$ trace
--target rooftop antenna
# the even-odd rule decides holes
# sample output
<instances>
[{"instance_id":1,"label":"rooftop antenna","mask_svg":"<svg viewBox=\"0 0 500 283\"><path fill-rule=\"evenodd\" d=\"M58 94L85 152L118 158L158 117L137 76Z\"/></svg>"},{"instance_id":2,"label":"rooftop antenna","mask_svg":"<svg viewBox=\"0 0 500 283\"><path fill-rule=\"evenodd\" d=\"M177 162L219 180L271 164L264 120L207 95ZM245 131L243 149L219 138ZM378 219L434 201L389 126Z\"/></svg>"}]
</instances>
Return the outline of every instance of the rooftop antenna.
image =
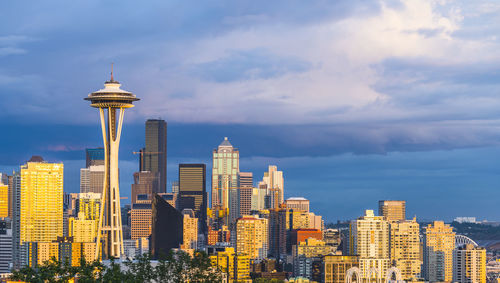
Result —
<instances>
[{"instance_id":1,"label":"rooftop antenna","mask_svg":"<svg viewBox=\"0 0 500 283\"><path fill-rule=\"evenodd\" d=\"M113 64L115 63L111 63L111 77L110 81L113 82L114 81L113 74Z\"/></svg>"}]
</instances>

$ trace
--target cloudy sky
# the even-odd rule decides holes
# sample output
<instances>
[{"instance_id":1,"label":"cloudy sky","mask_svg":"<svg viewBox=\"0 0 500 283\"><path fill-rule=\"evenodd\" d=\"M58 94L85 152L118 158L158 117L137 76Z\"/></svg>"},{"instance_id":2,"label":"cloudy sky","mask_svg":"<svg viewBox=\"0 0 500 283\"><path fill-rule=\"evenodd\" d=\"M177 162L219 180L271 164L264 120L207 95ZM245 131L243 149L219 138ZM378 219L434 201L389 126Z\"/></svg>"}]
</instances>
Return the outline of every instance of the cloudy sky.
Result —
<instances>
[{"instance_id":1,"label":"cloudy sky","mask_svg":"<svg viewBox=\"0 0 500 283\"><path fill-rule=\"evenodd\" d=\"M241 171L251 171L260 179L268 164L275 164L284 171L286 196L303 196L310 199L313 210L332 221L357 217L366 209L376 209L378 199L407 199L408 214L423 219L451 219L457 216L476 216L482 219L499 220L496 200L500 199L500 1L395 0L225 1L150 1L141 4L131 1L50 1L3 1L0 5L0 147L0 171L10 172L34 154L43 155L47 160L65 162L65 191L78 192L79 167L84 166L84 148L99 146L101 142L97 111L82 100L88 93L100 88L109 77L110 62L115 62L115 78L141 99L126 115L121 151L121 193L129 196L133 173L137 168L137 157L131 152L143 147L144 119L160 117L168 121L169 182L176 179L178 162L211 162L211 151L226 135L241 152Z\"/></svg>"}]
</instances>

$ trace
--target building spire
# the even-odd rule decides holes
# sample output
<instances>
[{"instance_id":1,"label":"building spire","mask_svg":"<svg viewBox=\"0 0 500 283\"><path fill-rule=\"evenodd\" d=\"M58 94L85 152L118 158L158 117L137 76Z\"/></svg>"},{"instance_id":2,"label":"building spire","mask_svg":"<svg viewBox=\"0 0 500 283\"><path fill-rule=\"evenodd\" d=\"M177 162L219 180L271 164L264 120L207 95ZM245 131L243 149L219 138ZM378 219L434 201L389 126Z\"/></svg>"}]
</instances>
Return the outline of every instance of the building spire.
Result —
<instances>
[{"instance_id":1,"label":"building spire","mask_svg":"<svg viewBox=\"0 0 500 283\"><path fill-rule=\"evenodd\" d=\"M111 66L111 77L110 81L113 82L114 81L113 74L113 64L114 64L112 61Z\"/></svg>"}]
</instances>

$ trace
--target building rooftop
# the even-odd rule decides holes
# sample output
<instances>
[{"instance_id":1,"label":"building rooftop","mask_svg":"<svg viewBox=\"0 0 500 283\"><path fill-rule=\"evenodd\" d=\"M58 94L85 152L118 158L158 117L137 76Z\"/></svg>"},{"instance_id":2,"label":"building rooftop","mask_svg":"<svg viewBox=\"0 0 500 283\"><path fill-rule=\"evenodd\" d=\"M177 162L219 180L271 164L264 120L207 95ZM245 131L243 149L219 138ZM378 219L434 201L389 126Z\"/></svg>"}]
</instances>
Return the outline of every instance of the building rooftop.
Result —
<instances>
[{"instance_id":1,"label":"building rooftop","mask_svg":"<svg viewBox=\"0 0 500 283\"><path fill-rule=\"evenodd\" d=\"M294 201L298 201L298 200L302 201L306 200L305 201L309 200L303 197L291 197L286 200L286 201L290 200Z\"/></svg>"},{"instance_id":2,"label":"building rooftop","mask_svg":"<svg viewBox=\"0 0 500 283\"><path fill-rule=\"evenodd\" d=\"M227 137L224 137L224 138L223 142L218 146L223 146L232 147L232 144L229 142Z\"/></svg>"}]
</instances>

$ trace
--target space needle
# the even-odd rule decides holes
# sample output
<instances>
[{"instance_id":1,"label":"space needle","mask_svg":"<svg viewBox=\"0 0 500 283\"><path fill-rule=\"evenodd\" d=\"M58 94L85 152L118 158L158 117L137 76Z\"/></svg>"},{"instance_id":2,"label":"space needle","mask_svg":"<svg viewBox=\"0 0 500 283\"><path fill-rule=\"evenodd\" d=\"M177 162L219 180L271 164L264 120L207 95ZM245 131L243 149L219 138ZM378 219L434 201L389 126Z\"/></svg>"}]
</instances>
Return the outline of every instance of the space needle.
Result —
<instances>
[{"instance_id":1,"label":"space needle","mask_svg":"<svg viewBox=\"0 0 500 283\"><path fill-rule=\"evenodd\" d=\"M121 84L113 79L113 67L112 67L110 80L104 83L104 88L90 94L84 99L90 101L92 107L100 109L99 110L104 146L105 158L105 163L104 182L102 194L100 215L96 240L96 259L99 259L102 251L102 259L107 259L112 257L119 258L124 252L121 213L119 183L118 154L124 114L125 109L133 107L133 102L139 100L135 95L130 92L120 89Z\"/></svg>"}]
</instances>

